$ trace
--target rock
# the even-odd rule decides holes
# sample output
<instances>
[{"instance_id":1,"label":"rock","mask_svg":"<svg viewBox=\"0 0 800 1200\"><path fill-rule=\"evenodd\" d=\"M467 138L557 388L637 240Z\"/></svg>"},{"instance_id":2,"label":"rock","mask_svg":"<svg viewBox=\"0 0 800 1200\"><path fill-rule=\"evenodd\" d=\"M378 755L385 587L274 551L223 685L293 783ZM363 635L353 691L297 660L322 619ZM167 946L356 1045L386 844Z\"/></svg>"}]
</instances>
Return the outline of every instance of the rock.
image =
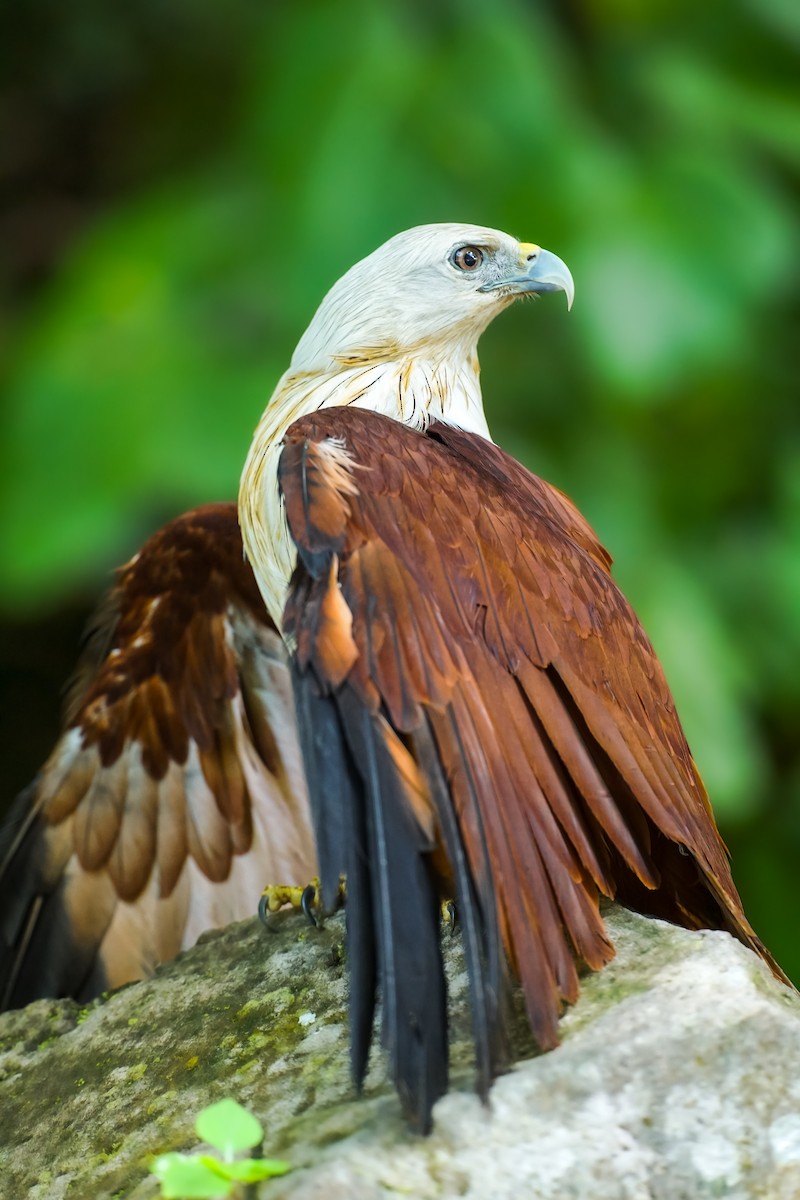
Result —
<instances>
[{"instance_id":1,"label":"rock","mask_svg":"<svg viewBox=\"0 0 800 1200\"><path fill-rule=\"evenodd\" d=\"M453 1020L453 1091L436 1105L432 1136L416 1138L404 1125L380 1055L375 1054L363 1099L356 1099L349 1083L341 918L315 932L289 914L268 934L253 920L210 935L150 981L125 988L85 1008L66 1001L38 1003L0 1018L0 1195L9 1200L100 1200L111 1196L150 1197L158 1193L146 1165L151 1154L196 1146L192 1123L199 1108L230 1094L258 1115L266 1128L265 1153L291 1159L293 1174L264 1185L259 1195L277 1200L383 1200L388 1197L560 1200L696 1200L702 1196L794 1200L800 1197L800 1000L774 980L755 957L724 933L690 933L610 907L606 918L619 955L605 971L584 979L581 999L563 1018L561 1048L535 1057L522 1019L514 1021L514 1051L525 1060L495 1084L487 1108L472 1094L466 985L459 937L445 938Z\"/></svg>"}]
</instances>

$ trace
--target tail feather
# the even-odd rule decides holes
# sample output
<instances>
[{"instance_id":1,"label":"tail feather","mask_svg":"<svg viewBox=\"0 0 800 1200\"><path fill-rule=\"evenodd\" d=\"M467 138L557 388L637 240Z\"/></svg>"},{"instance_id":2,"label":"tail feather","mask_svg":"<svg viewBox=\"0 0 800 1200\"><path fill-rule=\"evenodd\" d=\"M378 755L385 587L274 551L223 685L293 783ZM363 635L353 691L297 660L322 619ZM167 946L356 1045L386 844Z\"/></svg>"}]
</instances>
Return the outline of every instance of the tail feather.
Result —
<instances>
[{"instance_id":1,"label":"tail feather","mask_svg":"<svg viewBox=\"0 0 800 1200\"><path fill-rule=\"evenodd\" d=\"M360 798L360 780L347 745L339 714L332 699L319 694L312 678L294 667L293 679L302 747L307 775L310 801L316 827L323 910L332 911L337 905L341 875L346 875L349 984L350 989L351 1069L356 1086L360 1089L366 1072L374 1018L376 978L375 935L364 805Z\"/></svg>"},{"instance_id":2,"label":"tail feather","mask_svg":"<svg viewBox=\"0 0 800 1200\"><path fill-rule=\"evenodd\" d=\"M447 1089L447 1043L446 998L440 944L438 895L429 859L435 847L414 817L405 797L403 785L375 719L347 687L336 697L350 748L362 776L371 867L372 901L377 932L377 952L383 1009L382 1038L404 1109L421 1131L428 1132L432 1105Z\"/></svg>"},{"instance_id":3,"label":"tail feather","mask_svg":"<svg viewBox=\"0 0 800 1200\"><path fill-rule=\"evenodd\" d=\"M447 1088L447 1044L445 984L439 941L438 894L431 856L435 845L409 802L408 783L385 739L381 723L347 685L333 694L321 695L311 672L295 670L294 685L313 815L316 827L324 906L333 907L341 873L346 875L351 1028L351 1064L355 1083L360 1088L365 1074L371 1038L377 976L382 1003L382 1040L405 1111L420 1131L429 1129L432 1104Z\"/></svg>"},{"instance_id":4,"label":"tail feather","mask_svg":"<svg viewBox=\"0 0 800 1200\"><path fill-rule=\"evenodd\" d=\"M461 829L454 810L429 722L427 721L414 734L415 750L430 785L432 798L454 875L455 893L459 923L462 931L472 1000L472 1021L476 1060L476 1087L480 1096L485 1100L493 1080L509 1059L503 1014L508 984L498 925L495 899L491 891L491 875L485 835L473 791L468 796L473 807L475 827L480 831L477 853L480 859L477 872L471 869Z\"/></svg>"}]
</instances>

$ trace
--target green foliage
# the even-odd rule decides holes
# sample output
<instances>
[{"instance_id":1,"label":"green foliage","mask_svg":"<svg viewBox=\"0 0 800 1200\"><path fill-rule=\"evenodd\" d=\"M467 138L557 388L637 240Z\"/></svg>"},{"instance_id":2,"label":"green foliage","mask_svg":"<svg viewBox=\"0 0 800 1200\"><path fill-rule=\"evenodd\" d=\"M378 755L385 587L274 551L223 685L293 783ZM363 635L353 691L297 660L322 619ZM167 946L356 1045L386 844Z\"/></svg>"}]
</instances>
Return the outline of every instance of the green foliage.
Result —
<instances>
[{"instance_id":1,"label":"green foliage","mask_svg":"<svg viewBox=\"0 0 800 1200\"><path fill-rule=\"evenodd\" d=\"M194 1125L199 1136L209 1144L222 1152L223 1156L229 1159L235 1154L252 1148L262 1141L264 1132L260 1122L244 1108L231 1098L226 1098L200 1111Z\"/></svg>"},{"instance_id":2,"label":"green foliage","mask_svg":"<svg viewBox=\"0 0 800 1200\"><path fill-rule=\"evenodd\" d=\"M541 2L311 0L299 5L134 2L121 10L86 1L48 16L49 58L63 99L93 86L110 98L94 171L106 197L35 299L16 308L6 367L7 415L0 453L0 603L16 611L48 607L88 579L98 580L161 519L199 501L234 496L252 428L323 292L352 261L404 226L459 218L499 226L551 247L568 261L578 286L573 315L546 301L512 311L488 332L481 347L486 406L497 441L572 494L617 558L617 576L655 639L716 809L735 831L780 805L800 814L800 411L797 406L796 331L800 98L796 84L800 26L793 0ZM133 79L123 105L112 88Z\"/></svg>"},{"instance_id":3,"label":"green foliage","mask_svg":"<svg viewBox=\"0 0 800 1200\"><path fill-rule=\"evenodd\" d=\"M249 1184L286 1173L291 1167L286 1162L256 1158L236 1160L234 1156L258 1145L263 1137L263 1129L259 1121L233 1099L227 1098L201 1110L194 1125L198 1136L221 1153L221 1159L208 1154L194 1155L172 1152L160 1156L152 1163L151 1172L160 1180L162 1197L166 1200L206 1200L234 1195L238 1184Z\"/></svg>"},{"instance_id":4,"label":"green foliage","mask_svg":"<svg viewBox=\"0 0 800 1200\"><path fill-rule=\"evenodd\" d=\"M230 1185L222 1181L220 1176L200 1159L177 1153L170 1153L161 1156L152 1163L151 1171L161 1182L161 1195L167 1200L194 1200L194 1198L213 1198L229 1194Z\"/></svg>"}]
</instances>

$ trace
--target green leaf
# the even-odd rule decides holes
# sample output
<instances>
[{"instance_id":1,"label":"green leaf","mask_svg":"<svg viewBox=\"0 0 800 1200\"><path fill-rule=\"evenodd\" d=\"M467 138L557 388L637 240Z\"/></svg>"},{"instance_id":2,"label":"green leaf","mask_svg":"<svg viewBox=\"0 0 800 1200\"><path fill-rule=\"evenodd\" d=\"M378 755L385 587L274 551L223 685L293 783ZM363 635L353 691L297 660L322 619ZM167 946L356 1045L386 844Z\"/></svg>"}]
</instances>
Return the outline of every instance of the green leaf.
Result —
<instances>
[{"instance_id":1,"label":"green leaf","mask_svg":"<svg viewBox=\"0 0 800 1200\"><path fill-rule=\"evenodd\" d=\"M159 1157L151 1165L150 1170L161 1182L161 1196L166 1200L212 1200L230 1195L230 1190L227 1181L200 1158L178 1153L167 1153Z\"/></svg>"},{"instance_id":2,"label":"green leaf","mask_svg":"<svg viewBox=\"0 0 800 1200\"><path fill-rule=\"evenodd\" d=\"M248 1159L222 1163L210 1156L201 1155L200 1160L221 1177L241 1183L253 1183L268 1178L285 1174L292 1169L291 1164L281 1160L259 1159Z\"/></svg>"},{"instance_id":3,"label":"green leaf","mask_svg":"<svg viewBox=\"0 0 800 1200\"><path fill-rule=\"evenodd\" d=\"M194 1123L198 1136L227 1156L250 1149L261 1142L263 1138L263 1129L259 1121L244 1108L231 1098L226 1098L200 1111Z\"/></svg>"}]
</instances>

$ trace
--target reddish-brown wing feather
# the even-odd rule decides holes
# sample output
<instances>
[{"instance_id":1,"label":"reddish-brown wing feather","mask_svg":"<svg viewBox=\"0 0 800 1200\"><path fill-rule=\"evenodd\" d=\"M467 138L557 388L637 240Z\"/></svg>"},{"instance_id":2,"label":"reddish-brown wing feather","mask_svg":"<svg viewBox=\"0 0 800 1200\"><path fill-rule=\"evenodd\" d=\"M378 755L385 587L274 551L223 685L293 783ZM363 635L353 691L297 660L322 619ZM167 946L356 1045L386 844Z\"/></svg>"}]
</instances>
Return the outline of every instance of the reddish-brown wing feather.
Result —
<instances>
[{"instance_id":1,"label":"reddish-brown wing feather","mask_svg":"<svg viewBox=\"0 0 800 1200\"><path fill-rule=\"evenodd\" d=\"M373 413L351 409L322 411L291 426L281 462L281 488L300 561L286 613L286 628L297 643L296 685L330 700L366 797L364 854L370 853L374 903L385 902L391 869L409 872L412 859L447 852L462 911L474 907L473 987L491 953L494 913L509 957L521 979L533 1030L543 1048L556 1044L559 1008L578 994L577 962L598 969L614 954L599 914L599 895L611 896L688 926L726 928L775 966L745 919L706 796L684 737L661 667L636 617L609 575L610 559L572 503L484 439L435 423L425 436ZM417 840L377 861L374 828L382 819L381 782L352 731L354 701L370 720L376 763L383 747L411 760L405 775L424 779L404 802ZM396 937L403 917L377 935L384 995L405 969L421 971L413 945L394 968L379 936ZM305 748L317 824L337 819L316 791L319 765ZM323 872L347 869L347 850L339 848L339 861L322 861ZM482 1002L486 1024L494 1020L493 981ZM426 1100L420 1090L410 1104L424 1126ZM421 1071L402 1072L398 1083L412 1092ZM493 1050L484 1044L484 1073L494 1070ZM468 869L459 875L457 859L463 849ZM399 1033L384 1029L391 1050ZM340 486L349 461L350 487Z\"/></svg>"},{"instance_id":2,"label":"reddish-brown wing feather","mask_svg":"<svg viewBox=\"0 0 800 1200\"><path fill-rule=\"evenodd\" d=\"M253 913L265 880L302 883L314 874L315 860L288 668L282 641L265 611L249 567L244 563L235 505L214 505L192 511L162 528L118 574L117 583L99 612L69 699L65 731L39 775L15 807L0 840L0 1000L12 1007L39 995L72 994L84 997L142 975L195 941L201 931Z\"/></svg>"}]
</instances>

